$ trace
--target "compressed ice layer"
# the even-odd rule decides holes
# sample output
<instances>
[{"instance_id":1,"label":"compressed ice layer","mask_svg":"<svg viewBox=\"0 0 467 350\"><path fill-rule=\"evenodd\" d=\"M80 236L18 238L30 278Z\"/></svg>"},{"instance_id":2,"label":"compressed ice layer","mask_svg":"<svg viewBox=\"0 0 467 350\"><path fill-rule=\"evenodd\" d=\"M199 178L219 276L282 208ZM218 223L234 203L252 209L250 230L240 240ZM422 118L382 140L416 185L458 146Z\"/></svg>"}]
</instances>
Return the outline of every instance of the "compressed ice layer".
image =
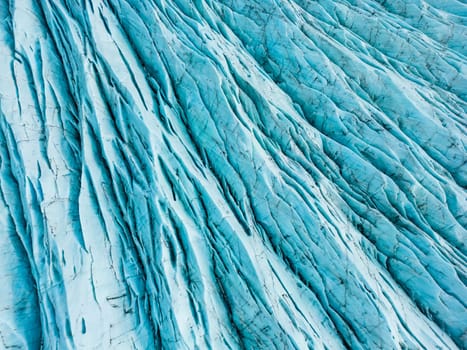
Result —
<instances>
[{"instance_id":1,"label":"compressed ice layer","mask_svg":"<svg viewBox=\"0 0 467 350\"><path fill-rule=\"evenodd\" d=\"M24 0L0 4L0 230L1 277L0 326L2 347L59 349L78 348L125 349L180 348L317 349L462 348L467 346L466 279L466 81L466 5L456 1L205 1L158 1L114 0L85 2Z\"/></svg>"}]
</instances>

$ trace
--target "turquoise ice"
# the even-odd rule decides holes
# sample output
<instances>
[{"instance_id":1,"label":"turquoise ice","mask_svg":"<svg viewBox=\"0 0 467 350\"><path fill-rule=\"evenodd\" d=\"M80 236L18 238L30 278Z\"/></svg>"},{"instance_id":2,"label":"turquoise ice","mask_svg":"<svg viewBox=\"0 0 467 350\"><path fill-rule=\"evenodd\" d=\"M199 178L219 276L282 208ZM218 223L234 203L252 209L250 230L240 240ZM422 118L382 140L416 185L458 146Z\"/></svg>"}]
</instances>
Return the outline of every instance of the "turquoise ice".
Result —
<instances>
[{"instance_id":1,"label":"turquoise ice","mask_svg":"<svg viewBox=\"0 0 467 350\"><path fill-rule=\"evenodd\" d=\"M467 348L467 191L467 4L454 0L373 1L369 0L170 0L15 0L0 3L0 348L47 349L458 349Z\"/></svg>"}]
</instances>

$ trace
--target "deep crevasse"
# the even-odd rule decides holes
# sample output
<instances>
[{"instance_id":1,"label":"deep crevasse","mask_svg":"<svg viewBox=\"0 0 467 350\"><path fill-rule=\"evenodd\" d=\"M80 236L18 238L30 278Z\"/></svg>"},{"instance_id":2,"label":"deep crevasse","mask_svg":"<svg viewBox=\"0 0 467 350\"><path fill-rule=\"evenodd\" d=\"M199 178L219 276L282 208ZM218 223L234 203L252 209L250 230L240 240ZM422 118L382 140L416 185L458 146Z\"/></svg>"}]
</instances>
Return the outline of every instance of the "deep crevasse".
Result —
<instances>
[{"instance_id":1,"label":"deep crevasse","mask_svg":"<svg viewBox=\"0 0 467 350\"><path fill-rule=\"evenodd\" d=\"M457 1L334 1L266 0L262 1L18 0L0 2L0 287L0 336L2 347L61 349L75 348L118 349L181 348L314 349L467 348L466 186L467 6Z\"/></svg>"}]
</instances>

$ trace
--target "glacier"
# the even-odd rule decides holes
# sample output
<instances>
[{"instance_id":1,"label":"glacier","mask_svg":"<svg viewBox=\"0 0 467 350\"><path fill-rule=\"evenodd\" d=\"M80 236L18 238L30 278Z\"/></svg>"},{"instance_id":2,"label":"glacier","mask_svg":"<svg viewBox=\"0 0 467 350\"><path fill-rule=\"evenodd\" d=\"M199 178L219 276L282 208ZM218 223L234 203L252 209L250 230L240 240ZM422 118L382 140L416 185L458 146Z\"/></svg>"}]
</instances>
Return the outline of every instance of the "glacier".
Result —
<instances>
[{"instance_id":1,"label":"glacier","mask_svg":"<svg viewBox=\"0 0 467 350\"><path fill-rule=\"evenodd\" d=\"M467 4L457 0L36 0L2 0L0 10L0 349L467 349L467 45Z\"/></svg>"}]
</instances>

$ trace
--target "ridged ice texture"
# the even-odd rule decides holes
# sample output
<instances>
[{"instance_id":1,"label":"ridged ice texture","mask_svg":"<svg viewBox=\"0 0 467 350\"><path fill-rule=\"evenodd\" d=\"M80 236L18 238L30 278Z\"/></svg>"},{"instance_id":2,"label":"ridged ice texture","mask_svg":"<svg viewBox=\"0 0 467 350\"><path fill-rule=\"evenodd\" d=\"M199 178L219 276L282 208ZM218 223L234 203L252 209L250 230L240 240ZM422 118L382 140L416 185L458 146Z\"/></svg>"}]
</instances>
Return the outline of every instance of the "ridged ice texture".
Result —
<instances>
[{"instance_id":1,"label":"ridged ice texture","mask_svg":"<svg viewBox=\"0 0 467 350\"><path fill-rule=\"evenodd\" d=\"M459 0L398 1L342 0L207 0L2 0L0 10L0 348L33 349L153 349L451 349L467 347L467 269L466 258L467 194L466 134L467 124L467 5Z\"/></svg>"}]
</instances>

